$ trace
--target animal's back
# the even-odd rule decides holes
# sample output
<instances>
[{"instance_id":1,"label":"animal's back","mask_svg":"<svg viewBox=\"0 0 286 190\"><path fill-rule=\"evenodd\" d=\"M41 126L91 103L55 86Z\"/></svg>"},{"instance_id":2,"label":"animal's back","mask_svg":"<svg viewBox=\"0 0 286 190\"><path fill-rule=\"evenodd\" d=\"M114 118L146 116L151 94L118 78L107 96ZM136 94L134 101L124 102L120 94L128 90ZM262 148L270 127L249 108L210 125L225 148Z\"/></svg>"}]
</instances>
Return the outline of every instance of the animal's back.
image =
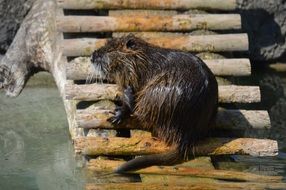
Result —
<instances>
[{"instance_id":1,"label":"animal's back","mask_svg":"<svg viewBox=\"0 0 286 190\"><path fill-rule=\"evenodd\" d=\"M153 131L157 135L159 139L164 139L169 145L177 144L178 148L184 152L185 155L189 150L198 140L206 135L210 128L215 116L217 107L217 83L214 76L206 65L198 58L189 53L181 52L175 52L176 56L168 58L161 69L153 74L153 75L138 93L136 107L134 115L145 124L145 128L153 127ZM177 59L179 57L182 59Z\"/></svg>"}]
</instances>

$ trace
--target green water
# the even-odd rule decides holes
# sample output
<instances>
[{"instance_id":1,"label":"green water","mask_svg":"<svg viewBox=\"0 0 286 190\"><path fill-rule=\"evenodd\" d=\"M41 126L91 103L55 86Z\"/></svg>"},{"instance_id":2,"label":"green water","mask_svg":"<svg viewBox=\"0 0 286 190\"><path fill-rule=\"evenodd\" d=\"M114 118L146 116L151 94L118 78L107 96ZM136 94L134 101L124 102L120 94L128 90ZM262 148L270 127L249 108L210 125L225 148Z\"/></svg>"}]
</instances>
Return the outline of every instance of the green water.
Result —
<instances>
[{"instance_id":1,"label":"green water","mask_svg":"<svg viewBox=\"0 0 286 190\"><path fill-rule=\"evenodd\" d=\"M98 183L121 182L130 180L118 178L107 178L101 179L96 177L91 180L87 178L81 167L80 163L74 159L73 147L70 139L66 117L63 104L56 87L51 77L47 74L33 77L19 97L15 98L9 98L5 97L4 93L0 91L0 190L81 190L86 181ZM219 169L224 169L249 172L268 175L277 175L286 177L286 154L284 153L286 149L286 120L285 118L286 106L284 101L286 92L286 75L283 75L269 72L266 74L264 72L258 72L251 82L247 81L247 84L259 85L264 88L263 93L263 105L254 106L253 109L268 109L272 120L272 129L264 134L251 134L250 136L259 136L267 138L277 139L281 149L280 153L277 157L263 158L255 158L248 156L242 156L222 157L214 160L215 167ZM279 88L271 89L272 83ZM274 76L279 79L268 80ZM238 85L241 81L233 81Z\"/></svg>"},{"instance_id":2,"label":"green water","mask_svg":"<svg viewBox=\"0 0 286 190\"><path fill-rule=\"evenodd\" d=\"M82 184L84 179L81 174L81 170L77 165L74 158L73 149L68 131L68 127L63 104L56 87L48 76L40 77L31 80L20 96L16 98L6 98L2 91L0 95L0 186L0 190L75 190L82 189Z\"/></svg>"}]
</instances>

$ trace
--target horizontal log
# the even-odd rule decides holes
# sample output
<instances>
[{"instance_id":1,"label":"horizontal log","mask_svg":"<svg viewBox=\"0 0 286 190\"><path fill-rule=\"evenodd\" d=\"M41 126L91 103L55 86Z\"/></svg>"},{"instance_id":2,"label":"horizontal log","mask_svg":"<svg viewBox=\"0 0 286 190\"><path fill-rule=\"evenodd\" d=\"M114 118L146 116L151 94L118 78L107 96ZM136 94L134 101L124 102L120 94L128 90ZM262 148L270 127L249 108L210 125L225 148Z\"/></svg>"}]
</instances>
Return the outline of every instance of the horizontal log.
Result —
<instances>
[{"instance_id":1,"label":"horizontal log","mask_svg":"<svg viewBox=\"0 0 286 190\"><path fill-rule=\"evenodd\" d=\"M155 45L166 48L178 49L187 51L198 52L206 51L213 52L238 51L244 51L248 50L248 38L247 34L230 34L208 35L198 35L194 36L181 34L177 34L177 37L175 38L171 36L163 35L156 37L149 36L145 34L146 35L139 36L148 42ZM63 41L61 45L63 49L63 54L66 56L86 56L91 55L94 50L100 48L106 43L107 39L82 38L76 39L67 39Z\"/></svg>"},{"instance_id":2,"label":"horizontal log","mask_svg":"<svg viewBox=\"0 0 286 190\"><path fill-rule=\"evenodd\" d=\"M190 9L223 10L234 10L237 4L235 0L183 0L185 1L179 0L123 0L120 1L102 0L57 0L58 6L67 9Z\"/></svg>"},{"instance_id":3,"label":"horizontal log","mask_svg":"<svg viewBox=\"0 0 286 190\"><path fill-rule=\"evenodd\" d=\"M197 29L218 30L226 30L241 29L241 18L239 14L198 14L196 15L185 15L163 16L158 15L142 16L136 16L131 17L127 15L115 16L59 16L57 19L57 27L59 31L64 32L123 32L146 31L189 31Z\"/></svg>"},{"instance_id":4,"label":"horizontal log","mask_svg":"<svg viewBox=\"0 0 286 190\"><path fill-rule=\"evenodd\" d=\"M101 100L105 99L114 100L116 96L120 95L120 93L117 85L107 84L103 84L93 83L95 84L77 85L65 85L65 95L66 99L72 100L93 101ZM219 103L247 103L260 102L261 99L260 94L260 90L258 86L244 86L228 85L223 86L219 86Z\"/></svg>"},{"instance_id":5,"label":"horizontal log","mask_svg":"<svg viewBox=\"0 0 286 190\"><path fill-rule=\"evenodd\" d=\"M161 189L168 190L243 190L247 189L256 190L263 190L267 189L271 190L280 190L285 189L286 184L281 182L280 183L274 182L269 183L254 182L250 182L246 183L246 182L241 183L235 182L227 182L229 183L222 182L216 183L202 182L196 182L192 180L192 183L181 184L175 183L159 183L161 182L155 183L122 183L100 184L87 184L85 187L86 190L127 190L125 189L132 190L157 190Z\"/></svg>"},{"instance_id":6,"label":"horizontal log","mask_svg":"<svg viewBox=\"0 0 286 190\"><path fill-rule=\"evenodd\" d=\"M231 110L219 109L216 120L216 129L236 130L259 129L259 130L266 129L270 129L271 125L269 115L267 111L259 110ZM91 129L91 128L114 129L114 126L106 120L112 116L111 110L98 109L86 109L84 110L77 110L76 115L76 120L79 128L84 128ZM116 128L134 129L138 129L143 128L139 126L139 122L131 117L128 121L124 122Z\"/></svg>"},{"instance_id":7,"label":"horizontal log","mask_svg":"<svg viewBox=\"0 0 286 190\"><path fill-rule=\"evenodd\" d=\"M123 15L134 16L145 16L156 15L165 16L176 15L179 13L175 10L137 10L131 9L127 10L125 9L123 10L109 10L109 16L119 16Z\"/></svg>"},{"instance_id":8,"label":"horizontal log","mask_svg":"<svg viewBox=\"0 0 286 190\"><path fill-rule=\"evenodd\" d=\"M209 169L180 165L173 166L154 166L139 170L135 171L131 171L127 173L162 175L188 176L191 177L210 178L222 180L236 181L255 182L266 183L282 182L282 176L268 176L253 174L253 173L233 171L221 170ZM100 172L110 172L115 170L116 168L124 163L124 161L112 160L108 160L92 159L87 165L87 169L91 171ZM194 181L190 183L195 183ZM202 182L197 182L200 183Z\"/></svg>"},{"instance_id":9,"label":"horizontal log","mask_svg":"<svg viewBox=\"0 0 286 190\"><path fill-rule=\"evenodd\" d=\"M247 76L251 74L251 65L249 59L212 59L210 60L203 60L216 76ZM89 75L90 77L93 72L94 74L94 69L90 61L90 58L86 57L78 57L66 65L66 76L68 80L86 80ZM99 77L99 76L94 75L94 78Z\"/></svg>"},{"instance_id":10,"label":"horizontal log","mask_svg":"<svg viewBox=\"0 0 286 190\"><path fill-rule=\"evenodd\" d=\"M111 137L107 138L95 137L79 137L74 140L75 151L82 154L87 155L141 155L161 153L168 151L173 148L166 146L164 142L156 140L152 138L138 138L130 137L132 138ZM210 138L203 141L193 148L193 152L195 156L206 155L227 155L236 154L258 156L274 156L278 154L278 148L277 141L273 140L265 139L241 138L234 139L224 138Z\"/></svg>"}]
</instances>

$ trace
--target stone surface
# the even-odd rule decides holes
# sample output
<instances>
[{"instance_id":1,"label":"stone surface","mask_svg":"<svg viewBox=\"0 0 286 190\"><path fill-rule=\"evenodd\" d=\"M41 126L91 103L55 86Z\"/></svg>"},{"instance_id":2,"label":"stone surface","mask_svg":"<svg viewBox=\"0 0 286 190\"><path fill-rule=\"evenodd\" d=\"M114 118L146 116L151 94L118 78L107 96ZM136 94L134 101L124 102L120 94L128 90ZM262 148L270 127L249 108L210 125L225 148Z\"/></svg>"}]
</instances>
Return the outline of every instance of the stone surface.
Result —
<instances>
[{"instance_id":1,"label":"stone surface","mask_svg":"<svg viewBox=\"0 0 286 190\"><path fill-rule=\"evenodd\" d=\"M239 4L239 12L241 13L242 17L243 30L244 30L248 33L250 42L250 58L255 61L265 61L281 59L285 59L286 53L286 14L286 1L284 0L238 0Z\"/></svg>"}]
</instances>

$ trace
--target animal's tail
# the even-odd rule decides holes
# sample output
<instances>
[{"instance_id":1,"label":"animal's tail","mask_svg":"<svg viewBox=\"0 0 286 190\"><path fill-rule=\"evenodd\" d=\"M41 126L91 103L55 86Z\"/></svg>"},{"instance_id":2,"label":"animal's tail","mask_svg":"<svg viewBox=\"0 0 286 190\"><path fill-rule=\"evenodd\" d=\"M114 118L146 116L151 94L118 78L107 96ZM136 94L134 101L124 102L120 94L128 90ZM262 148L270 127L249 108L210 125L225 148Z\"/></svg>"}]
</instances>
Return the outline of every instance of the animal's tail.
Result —
<instances>
[{"instance_id":1,"label":"animal's tail","mask_svg":"<svg viewBox=\"0 0 286 190\"><path fill-rule=\"evenodd\" d=\"M176 149L169 152L165 153L149 155L138 157L127 162L118 167L114 172L119 173L123 173L128 171L132 171L144 168L155 165L172 165L179 162L183 160L183 156L178 149Z\"/></svg>"}]
</instances>

